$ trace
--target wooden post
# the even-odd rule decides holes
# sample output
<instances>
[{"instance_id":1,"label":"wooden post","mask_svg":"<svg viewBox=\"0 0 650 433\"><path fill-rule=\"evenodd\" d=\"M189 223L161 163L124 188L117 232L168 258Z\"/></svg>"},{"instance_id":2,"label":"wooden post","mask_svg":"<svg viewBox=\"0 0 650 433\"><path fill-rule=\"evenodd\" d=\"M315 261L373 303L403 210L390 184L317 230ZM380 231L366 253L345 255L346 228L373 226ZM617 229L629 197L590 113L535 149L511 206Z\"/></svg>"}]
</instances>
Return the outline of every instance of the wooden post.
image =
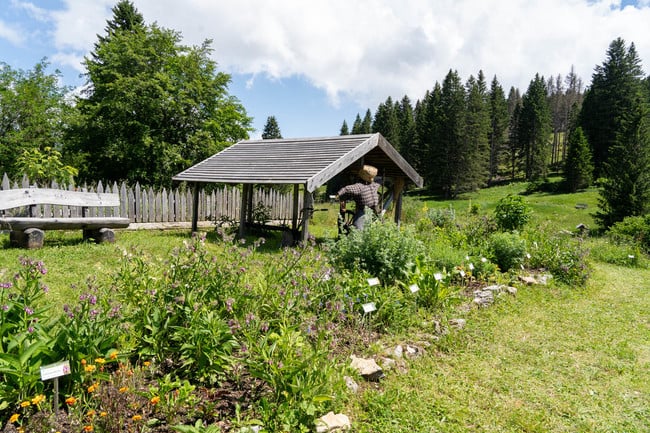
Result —
<instances>
[{"instance_id":1,"label":"wooden post","mask_svg":"<svg viewBox=\"0 0 650 433\"><path fill-rule=\"evenodd\" d=\"M252 185L248 184L243 184L243 188L241 196L240 218L239 235L238 233L239 238L243 238L245 234L245 230L247 215L247 207L249 192L252 188Z\"/></svg>"},{"instance_id":2,"label":"wooden post","mask_svg":"<svg viewBox=\"0 0 650 433\"><path fill-rule=\"evenodd\" d=\"M398 177L394 179L394 189L395 209L395 213L394 217L395 223L399 226L401 221L402 203L402 193L405 185L405 181L403 177Z\"/></svg>"},{"instance_id":3,"label":"wooden post","mask_svg":"<svg viewBox=\"0 0 650 433\"><path fill-rule=\"evenodd\" d=\"M294 186L293 195L293 203L292 226L292 233L293 231L294 233L297 228L298 221L299 205L299 184L295 184Z\"/></svg>"},{"instance_id":4,"label":"wooden post","mask_svg":"<svg viewBox=\"0 0 650 433\"><path fill-rule=\"evenodd\" d=\"M303 222L302 237L302 241L306 242L309 237L308 225L309 227L309 220L311 216L313 208L313 196L307 189L307 185L304 185L303 208L303 216L302 214Z\"/></svg>"},{"instance_id":5,"label":"wooden post","mask_svg":"<svg viewBox=\"0 0 650 433\"><path fill-rule=\"evenodd\" d=\"M198 229L199 195L199 190L198 183L193 183L193 199L192 218L191 229L192 233L196 233Z\"/></svg>"}]
</instances>

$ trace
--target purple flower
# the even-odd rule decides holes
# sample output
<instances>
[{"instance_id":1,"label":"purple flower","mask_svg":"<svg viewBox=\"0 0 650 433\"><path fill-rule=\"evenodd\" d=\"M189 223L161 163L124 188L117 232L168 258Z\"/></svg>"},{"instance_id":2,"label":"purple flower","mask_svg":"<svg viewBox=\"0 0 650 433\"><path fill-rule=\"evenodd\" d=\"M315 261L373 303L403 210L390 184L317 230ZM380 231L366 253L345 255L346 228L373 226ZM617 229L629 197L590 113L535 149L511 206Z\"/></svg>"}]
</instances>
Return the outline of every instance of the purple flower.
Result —
<instances>
[{"instance_id":1,"label":"purple flower","mask_svg":"<svg viewBox=\"0 0 650 433\"><path fill-rule=\"evenodd\" d=\"M24 310L28 315L32 315L34 312L34 310L26 306L25 308L24 306Z\"/></svg>"},{"instance_id":2,"label":"purple flower","mask_svg":"<svg viewBox=\"0 0 650 433\"><path fill-rule=\"evenodd\" d=\"M97 297L94 295L90 296L89 297L89 301L91 305L95 305L97 302Z\"/></svg>"},{"instance_id":3,"label":"purple flower","mask_svg":"<svg viewBox=\"0 0 650 433\"><path fill-rule=\"evenodd\" d=\"M7 311L9 310L9 306L7 305L3 305L2 308L3 311Z\"/></svg>"},{"instance_id":4,"label":"purple flower","mask_svg":"<svg viewBox=\"0 0 650 433\"><path fill-rule=\"evenodd\" d=\"M49 286L45 285L47 284L42 284L42 286L41 287L44 293L48 293L49 291Z\"/></svg>"},{"instance_id":5,"label":"purple flower","mask_svg":"<svg viewBox=\"0 0 650 433\"><path fill-rule=\"evenodd\" d=\"M0 283L0 288L10 288L14 285L10 282L6 282L4 283Z\"/></svg>"},{"instance_id":6,"label":"purple flower","mask_svg":"<svg viewBox=\"0 0 650 433\"><path fill-rule=\"evenodd\" d=\"M232 312L233 310L232 305L234 304L235 300L232 298L228 298L226 301L226 309L228 312Z\"/></svg>"},{"instance_id":7,"label":"purple flower","mask_svg":"<svg viewBox=\"0 0 650 433\"><path fill-rule=\"evenodd\" d=\"M30 333L30 334L34 332L34 328L30 326L29 328L28 326L28 333Z\"/></svg>"}]
</instances>

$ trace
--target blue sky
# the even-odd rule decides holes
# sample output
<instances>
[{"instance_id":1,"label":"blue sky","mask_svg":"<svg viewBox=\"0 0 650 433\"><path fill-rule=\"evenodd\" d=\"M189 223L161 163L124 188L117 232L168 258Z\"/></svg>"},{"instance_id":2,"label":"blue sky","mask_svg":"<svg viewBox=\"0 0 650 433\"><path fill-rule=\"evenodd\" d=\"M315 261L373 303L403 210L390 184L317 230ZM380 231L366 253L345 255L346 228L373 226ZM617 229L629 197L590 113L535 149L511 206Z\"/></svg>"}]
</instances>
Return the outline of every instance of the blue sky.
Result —
<instances>
[{"instance_id":1,"label":"blue sky","mask_svg":"<svg viewBox=\"0 0 650 433\"><path fill-rule=\"evenodd\" d=\"M489 81L495 74L506 91L512 86L525 90L536 72L546 76L565 75L573 68L587 86L595 65L602 63L609 43L618 36L636 44L646 74L650 69L650 0L516 0L508 1L460 0L247 0L132 0L147 21L181 32L185 44L198 44L208 38L213 40L214 58L220 70L232 74L230 93L238 97L254 120L255 136L259 136L268 116L275 115L284 137L298 137L338 135L343 119L351 125L357 113L363 115L369 107L372 111L389 96L398 100L407 94L414 103L454 68L464 80L482 69ZM91 50L97 34L102 34L116 0L0 0L0 60L15 69L30 69L43 57L62 72L65 85L80 85L81 60Z\"/></svg>"}]
</instances>

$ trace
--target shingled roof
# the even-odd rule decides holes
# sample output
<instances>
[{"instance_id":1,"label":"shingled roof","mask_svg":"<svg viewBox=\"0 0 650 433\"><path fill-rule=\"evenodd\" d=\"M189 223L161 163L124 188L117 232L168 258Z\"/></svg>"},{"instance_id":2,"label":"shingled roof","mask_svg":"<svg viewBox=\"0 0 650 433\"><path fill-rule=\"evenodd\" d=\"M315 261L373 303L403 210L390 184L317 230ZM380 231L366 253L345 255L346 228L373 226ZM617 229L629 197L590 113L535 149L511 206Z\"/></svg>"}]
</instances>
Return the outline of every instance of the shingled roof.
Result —
<instances>
[{"instance_id":1,"label":"shingled roof","mask_svg":"<svg viewBox=\"0 0 650 433\"><path fill-rule=\"evenodd\" d=\"M418 187L423 186L423 179L380 133L374 134L339 136L332 137L241 141L174 176L173 180L181 181L211 183L252 184L304 184L307 191L312 192L332 178L340 172L358 170L363 163L377 166L380 174L386 177L401 177L409 180Z\"/></svg>"}]
</instances>

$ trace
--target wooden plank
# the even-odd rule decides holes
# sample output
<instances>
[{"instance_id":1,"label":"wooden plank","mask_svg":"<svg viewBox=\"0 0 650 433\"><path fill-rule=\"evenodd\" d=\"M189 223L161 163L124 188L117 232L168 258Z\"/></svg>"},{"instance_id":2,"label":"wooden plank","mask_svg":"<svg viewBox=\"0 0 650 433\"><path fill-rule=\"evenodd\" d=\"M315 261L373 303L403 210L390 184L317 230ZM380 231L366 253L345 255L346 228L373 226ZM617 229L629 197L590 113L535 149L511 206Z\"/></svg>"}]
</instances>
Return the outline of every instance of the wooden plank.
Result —
<instances>
[{"instance_id":1,"label":"wooden plank","mask_svg":"<svg viewBox=\"0 0 650 433\"><path fill-rule=\"evenodd\" d=\"M66 229L88 229L111 228L125 228L129 226L129 218L101 217L73 218L42 218L20 217L0 217L0 228L8 230L24 230L28 228L37 228L45 230Z\"/></svg>"},{"instance_id":2,"label":"wooden plank","mask_svg":"<svg viewBox=\"0 0 650 433\"><path fill-rule=\"evenodd\" d=\"M114 206L119 204L119 195L92 193L73 191L59 190L36 188L22 188L20 189L12 189L0 191L0 209L9 209L17 207L44 204L74 206Z\"/></svg>"}]
</instances>

